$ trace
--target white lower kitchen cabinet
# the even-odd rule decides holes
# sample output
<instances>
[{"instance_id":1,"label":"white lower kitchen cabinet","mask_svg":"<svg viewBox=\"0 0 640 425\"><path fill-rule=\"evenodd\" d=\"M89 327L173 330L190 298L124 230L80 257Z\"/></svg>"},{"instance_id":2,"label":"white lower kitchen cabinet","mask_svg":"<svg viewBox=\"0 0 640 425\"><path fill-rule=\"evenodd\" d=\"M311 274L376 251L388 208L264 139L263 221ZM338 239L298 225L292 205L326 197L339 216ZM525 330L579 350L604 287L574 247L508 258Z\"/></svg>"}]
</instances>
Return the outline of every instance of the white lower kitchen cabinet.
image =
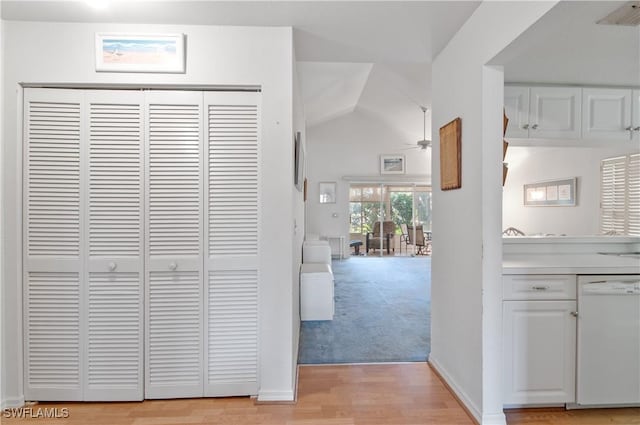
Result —
<instances>
[{"instance_id":1,"label":"white lower kitchen cabinet","mask_svg":"<svg viewBox=\"0 0 640 425\"><path fill-rule=\"evenodd\" d=\"M545 405L575 402L576 317L576 300L545 300L507 301L503 302L503 358L505 367L504 372L504 402L505 406L524 405Z\"/></svg>"}]
</instances>

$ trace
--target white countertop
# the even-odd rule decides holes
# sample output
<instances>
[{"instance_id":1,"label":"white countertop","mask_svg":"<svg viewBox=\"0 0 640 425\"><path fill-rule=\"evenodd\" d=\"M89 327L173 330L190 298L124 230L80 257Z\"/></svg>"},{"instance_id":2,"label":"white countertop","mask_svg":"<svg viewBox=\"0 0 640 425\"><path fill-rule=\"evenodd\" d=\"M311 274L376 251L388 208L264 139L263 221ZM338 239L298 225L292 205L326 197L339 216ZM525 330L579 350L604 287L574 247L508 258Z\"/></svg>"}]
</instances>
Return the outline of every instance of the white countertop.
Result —
<instances>
[{"instance_id":1,"label":"white countertop","mask_svg":"<svg viewBox=\"0 0 640 425\"><path fill-rule=\"evenodd\" d=\"M640 237L636 236L624 236L620 235L614 236L592 236L587 235L583 236L503 236L503 243L510 244L554 244L558 243L573 244L583 244L588 243L609 244L632 243L640 243Z\"/></svg>"},{"instance_id":2,"label":"white countertop","mask_svg":"<svg viewBox=\"0 0 640 425\"><path fill-rule=\"evenodd\" d=\"M503 258L503 274L640 274L640 259L632 257L622 257L589 253L583 254L505 254Z\"/></svg>"}]
</instances>

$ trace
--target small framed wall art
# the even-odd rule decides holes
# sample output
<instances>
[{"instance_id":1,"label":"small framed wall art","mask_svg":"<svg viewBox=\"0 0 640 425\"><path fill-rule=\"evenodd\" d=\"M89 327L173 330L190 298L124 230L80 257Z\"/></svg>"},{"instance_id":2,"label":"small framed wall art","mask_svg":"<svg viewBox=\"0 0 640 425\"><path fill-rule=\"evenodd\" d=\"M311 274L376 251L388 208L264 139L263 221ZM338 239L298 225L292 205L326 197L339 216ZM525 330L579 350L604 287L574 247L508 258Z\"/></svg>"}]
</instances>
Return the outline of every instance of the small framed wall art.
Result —
<instances>
[{"instance_id":1,"label":"small framed wall art","mask_svg":"<svg viewBox=\"0 0 640 425\"><path fill-rule=\"evenodd\" d=\"M319 182L319 203L324 204L336 203L336 182Z\"/></svg>"},{"instance_id":2,"label":"small framed wall art","mask_svg":"<svg viewBox=\"0 0 640 425\"><path fill-rule=\"evenodd\" d=\"M380 155L380 174L405 174L406 170L406 159L404 155Z\"/></svg>"},{"instance_id":3,"label":"small framed wall art","mask_svg":"<svg viewBox=\"0 0 640 425\"><path fill-rule=\"evenodd\" d=\"M539 182L537 183L525 184L523 188L524 202L524 206L575 206L577 195L577 177L562 179Z\"/></svg>"},{"instance_id":4,"label":"small framed wall art","mask_svg":"<svg viewBox=\"0 0 640 425\"><path fill-rule=\"evenodd\" d=\"M95 33L95 50L96 72L133 72L156 73L185 73L185 57L184 34L133 34L111 33Z\"/></svg>"}]
</instances>

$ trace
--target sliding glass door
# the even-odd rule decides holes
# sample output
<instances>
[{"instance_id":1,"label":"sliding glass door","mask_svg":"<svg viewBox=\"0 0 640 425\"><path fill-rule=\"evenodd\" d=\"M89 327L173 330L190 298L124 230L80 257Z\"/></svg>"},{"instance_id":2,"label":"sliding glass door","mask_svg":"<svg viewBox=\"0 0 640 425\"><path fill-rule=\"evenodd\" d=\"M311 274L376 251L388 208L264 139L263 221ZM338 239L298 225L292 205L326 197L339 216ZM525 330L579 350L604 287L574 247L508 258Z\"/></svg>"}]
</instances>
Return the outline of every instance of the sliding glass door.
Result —
<instances>
[{"instance_id":1,"label":"sliding glass door","mask_svg":"<svg viewBox=\"0 0 640 425\"><path fill-rule=\"evenodd\" d=\"M400 255L415 254L415 244L409 243L416 240L415 234L407 235L407 229L415 229L417 225L422 227L428 234L431 230L431 188L425 185L409 184L400 185L368 183L361 184L351 184L350 191L350 239L363 241L364 248L363 252L367 255L380 255L391 254Z\"/></svg>"}]
</instances>

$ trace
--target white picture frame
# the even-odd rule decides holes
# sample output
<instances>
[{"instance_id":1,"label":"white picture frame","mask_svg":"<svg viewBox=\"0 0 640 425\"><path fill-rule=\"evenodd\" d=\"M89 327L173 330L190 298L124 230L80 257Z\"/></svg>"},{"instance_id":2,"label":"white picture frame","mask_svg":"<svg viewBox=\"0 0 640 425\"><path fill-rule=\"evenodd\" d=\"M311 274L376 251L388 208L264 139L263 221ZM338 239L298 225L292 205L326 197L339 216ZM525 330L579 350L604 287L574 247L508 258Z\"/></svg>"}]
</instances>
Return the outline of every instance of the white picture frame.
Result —
<instances>
[{"instance_id":1,"label":"white picture frame","mask_svg":"<svg viewBox=\"0 0 640 425\"><path fill-rule=\"evenodd\" d=\"M406 174L406 159L405 155L395 154L385 154L380 156L380 174L385 175L392 174L390 175Z\"/></svg>"},{"instance_id":2,"label":"white picture frame","mask_svg":"<svg viewBox=\"0 0 640 425\"><path fill-rule=\"evenodd\" d=\"M324 204L331 204L336 203L336 182L319 182L319 203Z\"/></svg>"},{"instance_id":3,"label":"white picture frame","mask_svg":"<svg viewBox=\"0 0 640 425\"><path fill-rule=\"evenodd\" d=\"M570 178L551 180L527 184L523 185L523 202L525 206L577 206L577 177Z\"/></svg>"},{"instance_id":4,"label":"white picture frame","mask_svg":"<svg viewBox=\"0 0 640 425\"><path fill-rule=\"evenodd\" d=\"M180 33L168 34L144 34L122 33L95 33L95 67L97 72L124 72L157 73L185 73L185 35Z\"/></svg>"}]
</instances>

